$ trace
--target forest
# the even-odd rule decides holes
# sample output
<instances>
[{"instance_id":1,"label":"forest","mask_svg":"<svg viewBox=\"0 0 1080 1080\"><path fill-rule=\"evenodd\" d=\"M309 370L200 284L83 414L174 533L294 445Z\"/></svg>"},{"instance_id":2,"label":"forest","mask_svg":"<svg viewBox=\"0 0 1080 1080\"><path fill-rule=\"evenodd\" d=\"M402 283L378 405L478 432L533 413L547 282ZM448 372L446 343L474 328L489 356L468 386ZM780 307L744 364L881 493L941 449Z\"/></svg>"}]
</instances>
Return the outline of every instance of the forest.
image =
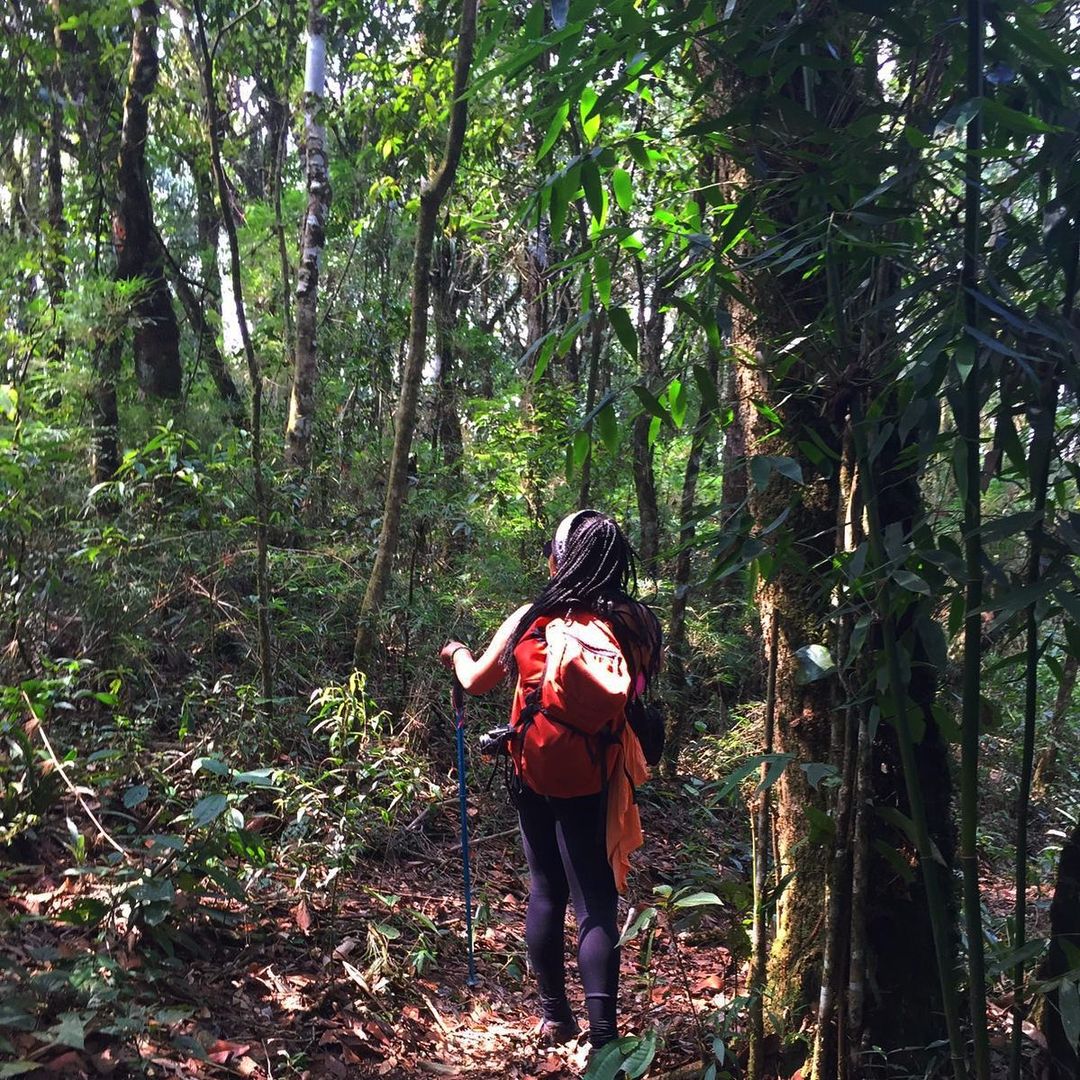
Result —
<instances>
[{"instance_id":1,"label":"forest","mask_svg":"<svg viewBox=\"0 0 1080 1080\"><path fill-rule=\"evenodd\" d=\"M0 14L0 701L0 1078L177 1076L723 1080L913 1078L1070 1080L1080 1075L1080 319L1080 5L1074 0L606 0L4 0ZM667 717L663 759L636 795L645 835L621 903L621 1036L590 1056L585 1040L538 1048L539 1004L526 959L524 915L529 883L515 813L478 737L506 722L510 686L466 701L463 769L442 646L450 638L481 650L504 619L545 585L544 545L566 513L589 506L614 517L636 552L636 592L663 623L665 665L650 694Z\"/></svg>"}]
</instances>

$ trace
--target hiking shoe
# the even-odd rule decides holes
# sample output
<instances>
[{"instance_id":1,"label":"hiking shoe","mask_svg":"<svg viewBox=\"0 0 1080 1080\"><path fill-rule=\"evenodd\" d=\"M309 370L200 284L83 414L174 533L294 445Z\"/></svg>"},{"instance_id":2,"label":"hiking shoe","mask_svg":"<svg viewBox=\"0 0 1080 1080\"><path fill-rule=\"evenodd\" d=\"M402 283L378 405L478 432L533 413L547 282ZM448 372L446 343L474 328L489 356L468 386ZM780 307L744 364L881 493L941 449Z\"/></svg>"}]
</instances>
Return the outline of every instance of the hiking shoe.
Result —
<instances>
[{"instance_id":1,"label":"hiking shoe","mask_svg":"<svg viewBox=\"0 0 1080 1080\"><path fill-rule=\"evenodd\" d=\"M568 1020L543 1020L540 1026L539 1035L539 1042L542 1047L552 1047L565 1044L573 1040L579 1035L581 1030L577 1021L572 1018Z\"/></svg>"}]
</instances>

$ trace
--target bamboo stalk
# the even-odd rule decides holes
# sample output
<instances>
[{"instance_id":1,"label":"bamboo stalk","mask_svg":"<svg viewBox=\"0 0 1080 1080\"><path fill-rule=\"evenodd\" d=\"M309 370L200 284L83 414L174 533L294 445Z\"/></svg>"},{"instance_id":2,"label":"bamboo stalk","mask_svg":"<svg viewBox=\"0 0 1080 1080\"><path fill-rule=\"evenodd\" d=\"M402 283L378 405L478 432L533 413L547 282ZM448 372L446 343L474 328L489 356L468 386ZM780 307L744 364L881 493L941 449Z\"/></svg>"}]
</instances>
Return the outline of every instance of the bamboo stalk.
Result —
<instances>
[{"instance_id":1,"label":"bamboo stalk","mask_svg":"<svg viewBox=\"0 0 1080 1080\"><path fill-rule=\"evenodd\" d=\"M764 995L767 977L767 922L765 916L765 896L770 846L770 798L768 789L763 788L759 796L754 833L753 858L753 913L751 967L749 984L750 998L750 1032L747 1080L762 1080L763 1073L764 1019ZM778 659L779 619L775 608L772 612L763 741L765 754L772 754L775 723L776 697L776 683ZM762 765L761 777L764 784L768 769L768 762Z\"/></svg>"},{"instance_id":2,"label":"bamboo stalk","mask_svg":"<svg viewBox=\"0 0 1080 1080\"><path fill-rule=\"evenodd\" d=\"M975 1080L989 1080L990 1071L986 1000L986 985L977 848L979 743L980 739L983 582L981 528L980 445L981 381L978 348L972 335L963 343L971 347L971 365L965 377L961 372L957 429L964 449L962 486L965 565L965 600L960 779L960 858L963 880L964 914L968 952L968 994L974 1053ZM976 329L980 317L977 299L981 164L982 126L980 110L975 110L966 128L964 220L964 245L961 283L964 290L964 315L968 331ZM981 97L982 83L984 17L981 0L966 0L967 44L967 97L976 101Z\"/></svg>"},{"instance_id":3,"label":"bamboo stalk","mask_svg":"<svg viewBox=\"0 0 1080 1080\"><path fill-rule=\"evenodd\" d=\"M843 706L835 709L830 741L830 762L840 762L840 782L833 809L835 837L827 884L825 939L817 1021L811 1058L810 1076L815 1080L824 1080L831 1046L837 1064L845 1058L839 1024L834 1021L844 977L844 942L852 930L849 923L852 861L851 832L855 793L858 724L852 724L855 713L847 680L840 674L840 683L846 697ZM840 502L837 525L837 550L852 551L853 525L851 519L855 481L851 428L849 423L845 432ZM849 613L838 620L834 653L840 673L846 670L849 659L852 622Z\"/></svg>"},{"instance_id":4,"label":"bamboo stalk","mask_svg":"<svg viewBox=\"0 0 1080 1080\"><path fill-rule=\"evenodd\" d=\"M1037 710L1039 641L1035 602L1026 609L1026 628L1025 713L1021 773L1017 810L1016 891L1014 915L1014 949L1022 948L1026 938L1027 848L1029 807L1034 769L1034 744ZM1056 360L1042 387L1034 423L1031 453L1033 506L1036 516L1030 532L1027 585L1034 585L1039 579L1045 527L1050 465L1053 453L1058 393L1058 376ZM1016 963L1013 974L1014 998L1009 1070L1010 1080L1019 1080L1021 1066L1024 1007L1024 962ZM1063 318L1071 321L1077 290L1077 272L1080 265L1080 242L1078 238L1065 265L1065 295L1062 306ZM1053 716L1064 715L1075 678L1075 660L1071 681L1064 671Z\"/></svg>"},{"instance_id":5,"label":"bamboo stalk","mask_svg":"<svg viewBox=\"0 0 1080 1080\"><path fill-rule=\"evenodd\" d=\"M842 1065L845 1075L849 1068L852 1076L859 1076L865 1008L866 952L866 922L865 915L869 867L869 820L871 812L871 780L872 750L869 732L869 709L864 705L859 713L855 770L855 810L853 826L851 883L850 948L846 1002L846 1054L838 1055L838 1074Z\"/></svg>"},{"instance_id":6,"label":"bamboo stalk","mask_svg":"<svg viewBox=\"0 0 1080 1080\"><path fill-rule=\"evenodd\" d=\"M1025 616L1025 700L1022 756L1016 814L1017 822L1013 948L1019 950L1026 940L1026 905L1029 809L1034 759L1034 743L1038 703L1039 633L1034 600L1027 608ZM1039 580L1044 537L1050 460L1058 391L1056 373L1051 372L1044 388L1035 421L1030 458L1033 473L1031 480L1036 518L1029 532L1029 546L1026 584L1033 587ZM1013 969L1014 1000L1012 1010L1013 1029L1010 1049L1009 1080L1019 1080L1022 1043L1022 1023L1024 1016L1024 963L1021 959Z\"/></svg>"},{"instance_id":7,"label":"bamboo stalk","mask_svg":"<svg viewBox=\"0 0 1080 1080\"><path fill-rule=\"evenodd\" d=\"M869 526L868 537L870 569L880 576L875 603L881 627L890 695L893 703L895 727L932 930L944 1011L955 1080L967 1080L967 1071L953 971L940 859L930 838L924 801L916 763L905 682L903 678L895 622L892 612L890 581L885 572L887 560L885 555L876 482L867 446L861 399L855 394L852 409L857 459L864 482L865 502Z\"/></svg>"}]
</instances>

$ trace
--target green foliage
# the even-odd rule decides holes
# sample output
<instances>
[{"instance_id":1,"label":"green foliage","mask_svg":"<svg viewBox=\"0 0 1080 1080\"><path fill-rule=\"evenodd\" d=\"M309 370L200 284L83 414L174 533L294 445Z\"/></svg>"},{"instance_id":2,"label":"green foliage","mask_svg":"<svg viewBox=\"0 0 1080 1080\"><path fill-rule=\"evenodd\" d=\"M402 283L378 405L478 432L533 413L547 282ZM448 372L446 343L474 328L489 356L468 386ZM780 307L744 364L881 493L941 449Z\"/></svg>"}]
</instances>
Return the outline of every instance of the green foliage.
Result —
<instances>
[{"instance_id":1,"label":"green foliage","mask_svg":"<svg viewBox=\"0 0 1080 1080\"><path fill-rule=\"evenodd\" d=\"M65 701L77 684L80 665L75 661L51 677L26 680L19 684L0 687L0 845L8 845L23 831L34 827L59 800L63 790L63 784L36 732L39 723L50 707L59 701Z\"/></svg>"},{"instance_id":2,"label":"green foliage","mask_svg":"<svg viewBox=\"0 0 1080 1080\"><path fill-rule=\"evenodd\" d=\"M788 642L804 685L889 737L906 711L917 746L936 734L957 745L956 676L966 607L961 500L980 486L985 597L980 851L996 865L1012 854L1024 715L1024 626L1030 610L1039 631L1036 715L1053 716L1065 666L1079 651L1076 361L1077 105L1069 16L1048 4L995 6L981 95L964 89L961 30L952 7L649 4L485 6L461 179L440 220L439 333L432 332L401 547L370 670L351 673L349 644L382 519L420 191L443 146L455 43L443 8L327 2L333 92L325 107L333 198L320 277L314 467L286 475L280 434L288 407L298 222L306 207L298 137L304 5L257 5L240 13L210 0L203 5L218 54L229 207L210 196L203 95L182 16L158 36L162 70L147 147L149 189L171 272L185 277L232 371L237 368L237 324L217 266L220 212L238 222L242 280L265 386L275 698L270 721L256 689L258 622L249 431L233 427L207 370L207 343L183 323L184 395L176 402L143 400L132 369L133 306L146 281L114 281L110 218L131 21L126 3L65 5L59 50L48 5L17 5L1 17L10 78L3 119L0 350L0 844L54 844L83 888L59 916L109 945L129 933L163 956L193 952L290 873L304 895L334 911L342 877L362 859L387 858L428 842L417 818L443 796L449 769L434 654L451 632L476 644L543 582L542 539L585 494L640 539L638 498L649 463L661 521L657 608L686 599L686 634L671 692L695 737L682 757L681 796L715 818L799 769L824 804L835 798L842 764L760 754L762 678L756 600L772 589L821 615L814 634ZM389 898L345 972L368 990L439 963L446 928ZM885 500L910 501L871 556L859 483L832 547L799 531L802 511L851 480L855 426ZM13 975L9 984L29 1010L2 1015L76 1046L91 1027L91 979L79 965L55 965L56 1009ZM976 116L984 123L981 196L986 228L976 288L958 290L964 127ZM1077 808L1075 692L1064 694L1057 779L1044 794L1045 833L1031 849L1040 882L1053 876L1056 830ZM87 480L96 402L117 391L120 469L95 487ZM875 866L912 882L907 807L878 806ZM949 411L971 379L980 383L981 477L970 475ZM593 1064L594 1075L643 1074L663 1040L653 1033L624 1039ZM694 894L733 897L708 879L656 895L651 928L696 917ZM87 823L34 725L43 722L68 777L91 797L123 859ZM742 1005L703 1049L706 1075L722 1076ZM61 137L61 221L50 218L47 153L54 123ZM809 806L807 844L832 844L838 815ZM925 712L906 688L932 668L938 700ZM883 662L883 623L894 625L902 689ZM1018 954L996 923L995 978ZM1050 460L1046 509L1032 494L1042 453ZM695 447L702 468L688 508L682 494ZM731 506L727 489L745 465L746 499ZM1042 450L1048 384L1054 384L1054 419ZM755 442L746 462L728 453L748 431ZM667 583L684 552L690 568L678 591ZM165 1024L140 1004L133 1024ZM1046 537L1031 581L1033 534Z\"/></svg>"}]
</instances>

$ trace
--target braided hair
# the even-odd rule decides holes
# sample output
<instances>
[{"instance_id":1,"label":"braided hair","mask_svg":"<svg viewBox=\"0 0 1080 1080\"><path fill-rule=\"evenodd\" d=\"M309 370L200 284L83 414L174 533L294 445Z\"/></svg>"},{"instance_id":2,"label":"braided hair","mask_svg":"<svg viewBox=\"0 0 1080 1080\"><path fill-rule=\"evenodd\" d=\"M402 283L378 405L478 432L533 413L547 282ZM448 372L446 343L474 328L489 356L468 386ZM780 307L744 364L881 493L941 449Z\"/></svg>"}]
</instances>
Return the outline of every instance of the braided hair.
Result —
<instances>
[{"instance_id":1,"label":"braided hair","mask_svg":"<svg viewBox=\"0 0 1080 1080\"><path fill-rule=\"evenodd\" d=\"M564 542L556 546L557 565L554 574L518 623L500 658L504 670L514 677L517 670L514 650L536 620L544 616L564 615L571 611L590 611L611 622L617 637L621 637L620 630L627 631L626 620L620 609L639 608L651 624L645 629L652 666L659 659L659 626L650 610L632 600L630 589L636 590L636 567L632 549L615 521L595 510L584 510L574 516ZM629 630L630 636L639 637L638 633Z\"/></svg>"}]
</instances>

